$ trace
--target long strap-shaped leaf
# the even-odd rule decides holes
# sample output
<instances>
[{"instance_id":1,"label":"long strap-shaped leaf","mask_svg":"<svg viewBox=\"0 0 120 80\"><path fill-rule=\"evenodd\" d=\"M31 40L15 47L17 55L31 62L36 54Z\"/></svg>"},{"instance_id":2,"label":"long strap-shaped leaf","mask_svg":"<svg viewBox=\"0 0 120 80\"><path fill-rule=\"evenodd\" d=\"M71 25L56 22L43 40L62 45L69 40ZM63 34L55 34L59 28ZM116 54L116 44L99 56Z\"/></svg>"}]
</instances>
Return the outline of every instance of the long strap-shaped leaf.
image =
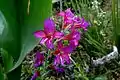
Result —
<instances>
[{"instance_id":1,"label":"long strap-shaped leaf","mask_svg":"<svg viewBox=\"0 0 120 80\"><path fill-rule=\"evenodd\" d=\"M120 51L120 27L119 29L120 25L120 18L118 9L119 7L119 0L112 0L112 21L114 29L114 37L115 45L117 46L118 50L119 53Z\"/></svg>"},{"instance_id":2,"label":"long strap-shaped leaf","mask_svg":"<svg viewBox=\"0 0 120 80\"><path fill-rule=\"evenodd\" d=\"M4 14L6 21L7 25L4 25L5 29L4 27L3 33L4 34L0 35L0 47L4 48L10 55L12 55L15 60L16 61L17 61L13 68L10 70L9 71L9 72L13 70L19 66L23 60L26 55L30 51L38 44L38 40L35 39L33 35L33 32L37 30L42 28L43 26L43 21L48 17L51 15L51 6L52 0L0 0L0 11Z\"/></svg>"}]
</instances>

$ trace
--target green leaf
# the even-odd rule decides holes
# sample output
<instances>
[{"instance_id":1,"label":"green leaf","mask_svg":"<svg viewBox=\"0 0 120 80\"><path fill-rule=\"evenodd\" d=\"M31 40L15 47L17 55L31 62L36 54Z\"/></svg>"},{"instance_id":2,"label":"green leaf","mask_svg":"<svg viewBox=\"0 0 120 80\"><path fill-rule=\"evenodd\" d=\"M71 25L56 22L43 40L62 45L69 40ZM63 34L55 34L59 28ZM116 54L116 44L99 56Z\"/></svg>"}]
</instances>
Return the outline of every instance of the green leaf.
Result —
<instances>
[{"instance_id":1,"label":"green leaf","mask_svg":"<svg viewBox=\"0 0 120 80\"><path fill-rule=\"evenodd\" d=\"M2 46L2 42L3 44L4 39L6 36L7 29L7 25L8 25L4 16L0 10L0 49Z\"/></svg>"},{"instance_id":2,"label":"green leaf","mask_svg":"<svg viewBox=\"0 0 120 80\"><path fill-rule=\"evenodd\" d=\"M7 25L7 23L1 11L0 12L0 37L2 35L4 30ZM1 39L0 38L0 40L1 40Z\"/></svg>"},{"instance_id":3,"label":"green leaf","mask_svg":"<svg viewBox=\"0 0 120 80\"><path fill-rule=\"evenodd\" d=\"M0 80L4 80L4 76L1 64L0 65Z\"/></svg>"},{"instance_id":4,"label":"green leaf","mask_svg":"<svg viewBox=\"0 0 120 80\"><path fill-rule=\"evenodd\" d=\"M3 24L2 27L4 27L4 30L1 31L3 31L1 36L0 37L0 46L6 50L7 50L9 54L10 54L15 58L17 59L19 55L17 54L19 54L18 51L20 51L17 45L18 45L17 39L18 33L17 35L18 29L17 25L16 10L15 8L14 5L15 7L14 2L16 1L12 0L10 1L8 0L0 0L0 10L2 14L1 13L0 15L2 15L1 20Z\"/></svg>"},{"instance_id":5,"label":"green leaf","mask_svg":"<svg viewBox=\"0 0 120 80\"><path fill-rule=\"evenodd\" d=\"M13 60L12 56L11 56L7 53L8 52L2 49L1 50L1 55L3 60L4 68L5 72L8 72L13 66Z\"/></svg>"},{"instance_id":6,"label":"green leaf","mask_svg":"<svg viewBox=\"0 0 120 80\"><path fill-rule=\"evenodd\" d=\"M6 26L5 30L2 30L3 32L2 36L0 36L1 40L0 41L0 45L2 45L2 48L9 52L7 53L11 55L13 55L12 56L16 62L16 63L12 69L9 72L13 70L19 66L22 62L24 58L38 43L39 42L37 38L36 40L34 36L33 37L33 32L35 32L35 31L43 28L43 22L46 18L50 17L51 14L52 0L0 0L0 9L5 18L7 23L9 25L3 25L4 27ZM6 21L3 19L1 20L4 22Z\"/></svg>"},{"instance_id":7,"label":"green leaf","mask_svg":"<svg viewBox=\"0 0 120 80\"><path fill-rule=\"evenodd\" d=\"M120 25L120 18L119 13L120 15L119 10L119 2L120 4L119 0L112 0L112 24L114 28L114 32L113 30L114 34L113 38L115 43L113 44L117 46L118 50L119 53L120 51L119 52L120 49L120 27L119 29Z\"/></svg>"},{"instance_id":8,"label":"green leaf","mask_svg":"<svg viewBox=\"0 0 120 80\"><path fill-rule=\"evenodd\" d=\"M107 80L107 77L102 75L103 76L99 76L95 78L93 79L95 80Z\"/></svg>"}]
</instances>

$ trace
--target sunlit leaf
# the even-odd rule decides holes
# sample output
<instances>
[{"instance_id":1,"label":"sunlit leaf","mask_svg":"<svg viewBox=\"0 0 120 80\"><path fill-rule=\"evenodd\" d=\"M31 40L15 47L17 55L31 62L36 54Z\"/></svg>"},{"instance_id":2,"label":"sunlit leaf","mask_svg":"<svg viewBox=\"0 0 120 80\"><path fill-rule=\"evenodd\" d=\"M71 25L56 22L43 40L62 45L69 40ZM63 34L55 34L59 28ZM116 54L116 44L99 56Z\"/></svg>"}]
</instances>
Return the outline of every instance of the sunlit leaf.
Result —
<instances>
[{"instance_id":1,"label":"sunlit leaf","mask_svg":"<svg viewBox=\"0 0 120 80\"><path fill-rule=\"evenodd\" d=\"M39 40L37 39L33 36L33 32L35 32L35 31L43 28L43 22L46 18L50 17L51 14L52 0L0 0L0 12L1 10L0 17L0 36L0 49L1 47L7 51L9 55L11 55L16 63L14 66L9 72L13 71L14 72L13 76L15 73L16 72L18 75L20 72L20 68L17 70L17 68L22 62L25 56L38 44ZM17 80L17 76L15 76ZM13 77L9 78L12 79ZM16 71L14 71L15 69ZM19 78L19 75L18 76Z\"/></svg>"}]
</instances>

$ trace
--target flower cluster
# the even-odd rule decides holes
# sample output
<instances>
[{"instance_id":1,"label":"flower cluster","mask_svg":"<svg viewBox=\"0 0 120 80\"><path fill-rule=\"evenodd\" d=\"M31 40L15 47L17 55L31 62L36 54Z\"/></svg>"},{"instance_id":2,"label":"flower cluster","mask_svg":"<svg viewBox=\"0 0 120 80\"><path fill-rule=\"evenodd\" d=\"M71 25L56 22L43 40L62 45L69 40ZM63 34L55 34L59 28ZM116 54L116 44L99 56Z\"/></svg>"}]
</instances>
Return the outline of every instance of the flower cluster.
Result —
<instances>
[{"instance_id":1,"label":"flower cluster","mask_svg":"<svg viewBox=\"0 0 120 80\"><path fill-rule=\"evenodd\" d=\"M79 39L80 41L82 31L85 31L86 31L89 25L89 23L83 18L78 17L80 16L76 16L70 11L72 10L68 9L64 11L59 13L58 16L62 17L63 21L62 28L59 29L61 30L56 29L56 25L53 20L54 19L49 18L44 21L44 30L39 30L35 32L34 31L34 35L37 39L38 38L42 39L40 40L40 44L45 46L52 55L53 57L54 55L54 59L52 63L52 64L55 70L59 72L63 72L64 70L64 69L59 67L59 66L63 66L67 64L70 64L70 58L71 54L79 44ZM44 63L44 58L45 60L44 54L40 52L37 52L35 58L34 64L35 68L39 67L40 66ZM32 80L36 80L34 79L37 78L38 74L38 71L36 72L35 72L32 78ZM81 31L81 29L82 29L84 30ZM66 45L65 43L66 41Z\"/></svg>"}]
</instances>

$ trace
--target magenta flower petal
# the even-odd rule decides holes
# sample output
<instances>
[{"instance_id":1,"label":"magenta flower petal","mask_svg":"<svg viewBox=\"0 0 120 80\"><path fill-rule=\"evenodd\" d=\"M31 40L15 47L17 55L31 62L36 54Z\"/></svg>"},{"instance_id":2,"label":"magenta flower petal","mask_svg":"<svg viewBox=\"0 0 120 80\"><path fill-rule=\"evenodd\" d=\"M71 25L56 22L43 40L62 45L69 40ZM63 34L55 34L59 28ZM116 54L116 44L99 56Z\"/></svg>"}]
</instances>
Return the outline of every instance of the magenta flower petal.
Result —
<instances>
[{"instance_id":1,"label":"magenta flower petal","mask_svg":"<svg viewBox=\"0 0 120 80\"><path fill-rule=\"evenodd\" d=\"M74 15L71 11L70 8L66 10L64 12L60 12L59 15L63 17L64 26L62 27L63 29L68 28L70 28L66 26L74 24L73 23Z\"/></svg>"},{"instance_id":2,"label":"magenta flower petal","mask_svg":"<svg viewBox=\"0 0 120 80\"><path fill-rule=\"evenodd\" d=\"M49 35L53 35L55 31L55 24L53 20L49 18L45 20L44 23L44 29L45 33L49 36Z\"/></svg>"},{"instance_id":3,"label":"magenta flower petal","mask_svg":"<svg viewBox=\"0 0 120 80\"><path fill-rule=\"evenodd\" d=\"M57 48L60 49L62 49L64 45L62 44L62 40L60 40L57 44Z\"/></svg>"},{"instance_id":4,"label":"magenta flower petal","mask_svg":"<svg viewBox=\"0 0 120 80\"><path fill-rule=\"evenodd\" d=\"M75 31L72 36L73 36L71 40L70 41L71 45L73 42L75 48L76 45L77 47L80 39L80 32ZM73 46L73 45L72 44L72 46Z\"/></svg>"},{"instance_id":5,"label":"magenta flower petal","mask_svg":"<svg viewBox=\"0 0 120 80\"><path fill-rule=\"evenodd\" d=\"M73 39L80 40L80 32L76 31L74 31L73 35Z\"/></svg>"},{"instance_id":6,"label":"magenta flower petal","mask_svg":"<svg viewBox=\"0 0 120 80\"><path fill-rule=\"evenodd\" d=\"M40 75L39 71L36 71L33 75L31 79L32 80L36 80L36 78Z\"/></svg>"},{"instance_id":7,"label":"magenta flower petal","mask_svg":"<svg viewBox=\"0 0 120 80\"><path fill-rule=\"evenodd\" d=\"M74 39L79 40L80 38L80 32L73 30L75 31L73 31L69 34L64 37L65 40L73 40Z\"/></svg>"},{"instance_id":8,"label":"magenta flower petal","mask_svg":"<svg viewBox=\"0 0 120 80\"><path fill-rule=\"evenodd\" d=\"M77 47L79 43L79 41L75 39L73 40L72 40L69 42L75 44L73 45L71 46Z\"/></svg>"},{"instance_id":9,"label":"magenta flower petal","mask_svg":"<svg viewBox=\"0 0 120 80\"><path fill-rule=\"evenodd\" d=\"M55 54L54 65L56 66L60 64L61 64L63 67L65 63L69 64L70 63L70 59L69 55L75 48L76 47L73 42L69 42L71 43L67 46L64 46L62 42L63 41L59 41L57 44L57 48L55 52L53 53Z\"/></svg>"},{"instance_id":10,"label":"magenta flower petal","mask_svg":"<svg viewBox=\"0 0 120 80\"><path fill-rule=\"evenodd\" d=\"M85 30L86 30L89 24L90 23L86 22L84 18L82 18L81 23L81 27Z\"/></svg>"},{"instance_id":11,"label":"magenta flower petal","mask_svg":"<svg viewBox=\"0 0 120 80\"><path fill-rule=\"evenodd\" d=\"M70 58L68 53L64 53L62 56L63 60L68 64L70 64Z\"/></svg>"},{"instance_id":12,"label":"magenta flower petal","mask_svg":"<svg viewBox=\"0 0 120 80\"><path fill-rule=\"evenodd\" d=\"M51 39L50 39L46 41L46 45L48 49L53 49L54 47L53 43Z\"/></svg>"},{"instance_id":13,"label":"magenta flower petal","mask_svg":"<svg viewBox=\"0 0 120 80\"><path fill-rule=\"evenodd\" d=\"M65 16L65 12L61 11L58 15L64 17Z\"/></svg>"},{"instance_id":14,"label":"magenta flower petal","mask_svg":"<svg viewBox=\"0 0 120 80\"><path fill-rule=\"evenodd\" d=\"M69 64L70 62L70 58L68 53L64 53L56 55L55 59L54 60L54 65L56 66L60 64L63 66L65 65L65 63Z\"/></svg>"},{"instance_id":15,"label":"magenta flower petal","mask_svg":"<svg viewBox=\"0 0 120 80\"><path fill-rule=\"evenodd\" d=\"M70 24L71 26L73 23L74 14L72 13L70 9L67 9L65 12L64 20L64 24L66 25Z\"/></svg>"},{"instance_id":16,"label":"magenta flower petal","mask_svg":"<svg viewBox=\"0 0 120 80\"><path fill-rule=\"evenodd\" d=\"M69 44L68 48L65 49L63 48L64 49L63 51L66 50L66 51L69 51L69 50L71 51L74 50L75 48L78 44L81 36L80 36L80 32L77 31L77 30L73 30L72 32L64 37L64 40L69 40L69 43L71 43ZM69 48L70 48L70 49ZM70 49L71 49L71 50ZM68 53L69 53L69 52Z\"/></svg>"},{"instance_id":17,"label":"magenta flower petal","mask_svg":"<svg viewBox=\"0 0 120 80\"><path fill-rule=\"evenodd\" d=\"M62 66L64 66L65 61L63 57L61 55L60 57L60 61Z\"/></svg>"},{"instance_id":18,"label":"magenta flower petal","mask_svg":"<svg viewBox=\"0 0 120 80\"><path fill-rule=\"evenodd\" d=\"M64 69L62 68L60 68L56 66L55 67L56 72L61 73L65 72L64 71Z\"/></svg>"},{"instance_id":19,"label":"magenta flower petal","mask_svg":"<svg viewBox=\"0 0 120 80\"><path fill-rule=\"evenodd\" d=\"M67 20L64 22L67 24L71 24L72 26L73 20L71 19Z\"/></svg>"},{"instance_id":20,"label":"magenta flower petal","mask_svg":"<svg viewBox=\"0 0 120 80\"><path fill-rule=\"evenodd\" d=\"M74 48L73 47L75 46L69 45L61 49L64 53L71 53L72 52Z\"/></svg>"},{"instance_id":21,"label":"magenta flower petal","mask_svg":"<svg viewBox=\"0 0 120 80\"><path fill-rule=\"evenodd\" d=\"M82 18L80 19L79 17L75 19L74 22L74 26L73 27L77 28L81 28L86 31L89 25L90 24L86 21L84 20L86 19Z\"/></svg>"},{"instance_id":22,"label":"magenta flower petal","mask_svg":"<svg viewBox=\"0 0 120 80\"><path fill-rule=\"evenodd\" d=\"M34 32L34 36L37 38L42 38L46 36L43 30L39 30L39 31Z\"/></svg>"},{"instance_id":23,"label":"magenta flower petal","mask_svg":"<svg viewBox=\"0 0 120 80\"><path fill-rule=\"evenodd\" d=\"M40 42L40 44L44 44L45 42L46 47L50 49L53 49L54 47L53 43L54 39L63 37L64 34L62 32L58 32L55 28L55 24L53 20L49 18L45 20L44 23L44 30L42 31L43 30L37 31L33 34L38 38L42 38Z\"/></svg>"},{"instance_id":24,"label":"magenta flower petal","mask_svg":"<svg viewBox=\"0 0 120 80\"><path fill-rule=\"evenodd\" d=\"M43 53L37 52L35 57L34 66L34 67L38 67L42 65L44 61L44 55L42 54Z\"/></svg>"},{"instance_id":25,"label":"magenta flower petal","mask_svg":"<svg viewBox=\"0 0 120 80\"><path fill-rule=\"evenodd\" d=\"M40 44L43 44L49 39L45 37L46 38L43 38L41 39Z\"/></svg>"},{"instance_id":26,"label":"magenta flower petal","mask_svg":"<svg viewBox=\"0 0 120 80\"><path fill-rule=\"evenodd\" d=\"M63 37L64 34L61 32L56 31L54 34L54 38L59 38Z\"/></svg>"},{"instance_id":27,"label":"magenta flower petal","mask_svg":"<svg viewBox=\"0 0 120 80\"><path fill-rule=\"evenodd\" d=\"M72 13L70 8L66 10L65 11L66 15L69 19L69 17L72 18L74 17L74 14Z\"/></svg>"},{"instance_id":28,"label":"magenta flower petal","mask_svg":"<svg viewBox=\"0 0 120 80\"><path fill-rule=\"evenodd\" d=\"M54 60L54 65L60 64L61 62L60 58L60 54L56 55L56 56Z\"/></svg>"},{"instance_id":29,"label":"magenta flower petal","mask_svg":"<svg viewBox=\"0 0 120 80\"><path fill-rule=\"evenodd\" d=\"M62 10L59 14L59 16L65 17L68 18L73 18L74 16L74 14L72 13L70 8L66 10L63 12Z\"/></svg>"}]
</instances>

